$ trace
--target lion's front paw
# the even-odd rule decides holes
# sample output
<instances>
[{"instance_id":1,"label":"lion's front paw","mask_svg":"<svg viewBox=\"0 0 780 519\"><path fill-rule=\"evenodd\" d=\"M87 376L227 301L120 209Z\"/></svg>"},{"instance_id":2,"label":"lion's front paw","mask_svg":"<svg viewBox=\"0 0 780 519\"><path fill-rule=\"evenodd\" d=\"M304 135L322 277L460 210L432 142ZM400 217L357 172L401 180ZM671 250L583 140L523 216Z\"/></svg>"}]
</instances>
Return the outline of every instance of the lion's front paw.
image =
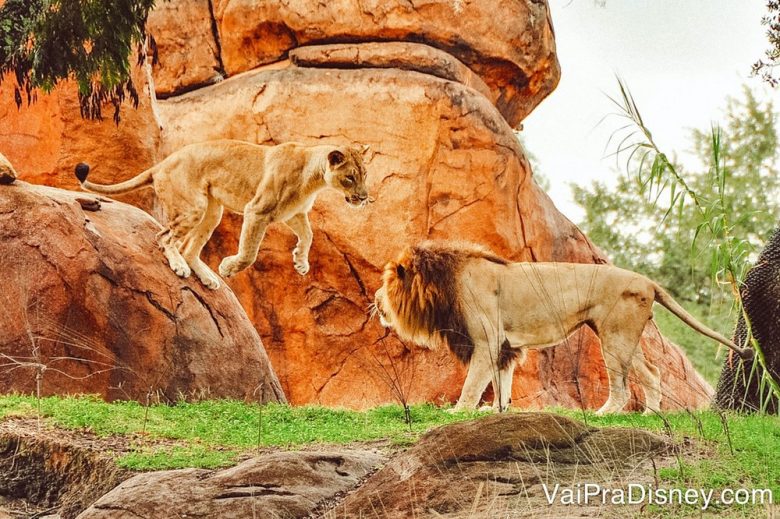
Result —
<instances>
[{"instance_id":1,"label":"lion's front paw","mask_svg":"<svg viewBox=\"0 0 780 519\"><path fill-rule=\"evenodd\" d=\"M477 410L480 412L497 412L499 411L497 407L486 405L482 406Z\"/></svg>"},{"instance_id":2,"label":"lion's front paw","mask_svg":"<svg viewBox=\"0 0 780 519\"><path fill-rule=\"evenodd\" d=\"M239 256L231 256L223 259L219 267L219 272L222 277L230 277L236 274L247 267L249 264L239 258Z\"/></svg>"}]
</instances>

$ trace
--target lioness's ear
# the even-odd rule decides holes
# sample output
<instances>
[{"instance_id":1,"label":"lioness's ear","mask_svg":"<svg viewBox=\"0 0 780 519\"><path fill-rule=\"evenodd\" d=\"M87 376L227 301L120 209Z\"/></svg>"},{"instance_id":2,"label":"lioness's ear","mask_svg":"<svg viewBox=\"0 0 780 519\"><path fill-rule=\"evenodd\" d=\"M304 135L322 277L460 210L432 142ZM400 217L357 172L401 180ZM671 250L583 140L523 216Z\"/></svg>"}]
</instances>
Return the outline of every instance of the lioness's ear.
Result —
<instances>
[{"instance_id":1,"label":"lioness's ear","mask_svg":"<svg viewBox=\"0 0 780 519\"><path fill-rule=\"evenodd\" d=\"M335 167L340 165L345 162L345 156L342 152L338 150L334 150L329 153L327 157L329 163L331 167Z\"/></svg>"},{"instance_id":2,"label":"lioness's ear","mask_svg":"<svg viewBox=\"0 0 780 519\"><path fill-rule=\"evenodd\" d=\"M401 264L397 264L396 269L396 273L399 278L403 280L405 275L405 269Z\"/></svg>"}]
</instances>

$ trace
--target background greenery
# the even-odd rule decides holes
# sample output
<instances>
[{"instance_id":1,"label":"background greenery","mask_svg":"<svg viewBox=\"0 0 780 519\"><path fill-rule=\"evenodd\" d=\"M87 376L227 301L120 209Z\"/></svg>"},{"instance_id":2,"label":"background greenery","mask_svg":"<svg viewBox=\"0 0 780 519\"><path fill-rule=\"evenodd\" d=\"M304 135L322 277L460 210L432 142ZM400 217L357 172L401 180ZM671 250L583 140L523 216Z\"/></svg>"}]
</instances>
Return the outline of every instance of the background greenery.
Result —
<instances>
[{"instance_id":1,"label":"background greenery","mask_svg":"<svg viewBox=\"0 0 780 519\"><path fill-rule=\"evenodd\" d=\"M698 319L727 336L731 336L737 317L731 310L733 297L730 286L720 286L713 281L713 243L700 235L701 214L694 204L680 204L673 201L668 187L650 185L642 180L642 171L648 164L640 164L640 154L634 154L624 168L615 171L612 181L596 181L587 186L572 185L573 199L586 212L579 226L610 258L616 265L645 274L663 285ZM759 100L750 89L744 88L740 97L726 99L726 116L720 128L719 155L713 156L712 129L692 129L689 145L696 166L686 168L673 158L669 159L703 201L722 201L721 211L729 217L730 234L744 241L754 256L780 221L780 179L778 175L778 150L777 117L772 102ZM721 360L718 347L691 330L663 309L656 309L656 320L662 332L684 349L696 368L713 384L717 381ZM722 199L712 174L718 156L724 161L716 166L725 172Z\"/></svg>"}]
</instances>

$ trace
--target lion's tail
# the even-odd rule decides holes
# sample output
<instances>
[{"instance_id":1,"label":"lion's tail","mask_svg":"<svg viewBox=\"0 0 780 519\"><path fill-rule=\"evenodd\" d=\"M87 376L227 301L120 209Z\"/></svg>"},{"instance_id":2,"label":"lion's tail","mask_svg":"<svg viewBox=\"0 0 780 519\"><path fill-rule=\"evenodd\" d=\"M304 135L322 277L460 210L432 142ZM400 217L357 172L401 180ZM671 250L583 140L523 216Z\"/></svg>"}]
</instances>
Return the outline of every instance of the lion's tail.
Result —
<instances>
[{"instance_id":1,"label":"lion's tail","mask_svg":"<svg viewBox=\"0 0 780 519\"><path fill-rule=\"evenodd\" d=\"M96 184L88 181L87 177L90 171L90 166L84 163L79 163L75 168L75 174L81 185L82 189L95 193L110 195L125 193L145 186L151 184L154 167L149 169L126 181L115 184L109 185Z\"/></svg>"},{"instance_id":2,"label":"lion's tail","mask_svg":"<svg viewBox=\"0 0 780 519\"><path fill-rule=\"evenodd\" d=\"M744 359L748 360L752 358L754 354L753 350L749 348L740 348L733 342L700 322L690 314L680 305L661 287L655 283L655 301L666 308L691 328L700 333L728 347L737 353Z\"/></svg>"}]
</instances>

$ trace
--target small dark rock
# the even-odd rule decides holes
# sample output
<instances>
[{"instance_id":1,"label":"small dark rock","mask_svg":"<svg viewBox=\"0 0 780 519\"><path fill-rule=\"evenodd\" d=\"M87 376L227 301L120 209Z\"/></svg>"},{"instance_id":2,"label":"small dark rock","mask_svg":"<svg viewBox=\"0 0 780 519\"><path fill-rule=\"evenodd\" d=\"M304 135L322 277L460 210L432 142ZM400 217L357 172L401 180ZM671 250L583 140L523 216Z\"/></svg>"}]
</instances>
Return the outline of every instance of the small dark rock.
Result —
<instances>
[{"instance_id":1,"label":"small dark rock","mask_svg":"<svg viewBox=\"0 0 780 519\"><path fill-rule=\"evenodd\" d=\"M96 211L100 210L101 206L100 200L96 199L81 198L77 198L76 200L84 210L89 211Z\"/></svg>"}]
</instances>

